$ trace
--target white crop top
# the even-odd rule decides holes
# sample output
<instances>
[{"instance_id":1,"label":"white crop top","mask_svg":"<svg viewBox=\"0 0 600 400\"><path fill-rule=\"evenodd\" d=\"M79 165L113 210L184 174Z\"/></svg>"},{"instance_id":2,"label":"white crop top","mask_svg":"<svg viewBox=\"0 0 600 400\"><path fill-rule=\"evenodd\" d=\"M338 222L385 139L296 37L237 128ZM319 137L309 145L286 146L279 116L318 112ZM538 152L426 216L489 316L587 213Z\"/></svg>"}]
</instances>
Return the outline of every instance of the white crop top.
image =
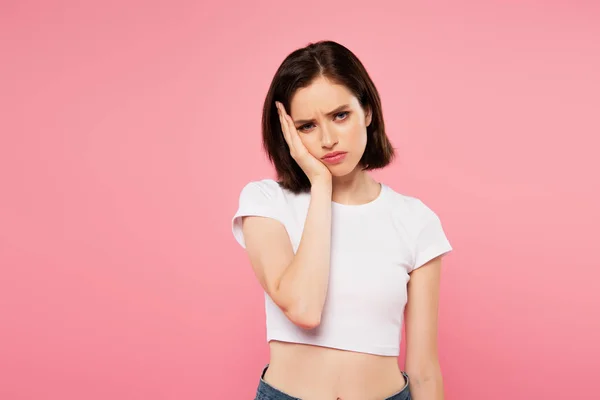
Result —
<instances>
[{"instance_id":1,"label":"white crop top","mask_svg":"<svg viewBox=\"0 0 600 400\"><path fill-rule=\"evenodd\" d=\"M265 292L267 341L273 340L316 345L352 351L397 357L399 353L404 311L407 300L407 286L410 272L437 256L451 251L452 247L447 239L438 216L419 199L398 193L386 185L381 183L381 192L375 200L361 205L348 205L332 202L332 227L330 273L327 295L319 326L313 329L304 329L292 323ZM294 251L298 249L310 200L310 193L296 194L280 187L276 181L268 179L248 183L242 190L239 199L239 207L232 220L233 235L239 244L246 248L240 222L243 216L260 216L273 218L281 222L288 232Z\"/></svg>"}]
</instances>

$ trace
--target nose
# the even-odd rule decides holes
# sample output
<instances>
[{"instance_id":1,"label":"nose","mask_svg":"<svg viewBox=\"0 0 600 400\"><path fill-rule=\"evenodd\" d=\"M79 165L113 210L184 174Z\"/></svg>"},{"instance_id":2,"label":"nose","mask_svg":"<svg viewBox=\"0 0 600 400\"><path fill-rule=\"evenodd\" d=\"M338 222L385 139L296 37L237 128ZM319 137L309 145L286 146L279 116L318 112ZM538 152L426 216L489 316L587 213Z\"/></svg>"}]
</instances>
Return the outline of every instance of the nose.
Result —
<instances>
[{"instance_id":1,"label":"nose","mask_svg":"<svg viewBox=\"0 0 600 400\"><path fill-rule=\"evenodd\" d=\"M321 142L323 148L327 148L329 149L336 145L338 142L338 138L337 134L334 129L330 129L329 127L323 127L322 131Z\"/></svg>"}]
</instances>

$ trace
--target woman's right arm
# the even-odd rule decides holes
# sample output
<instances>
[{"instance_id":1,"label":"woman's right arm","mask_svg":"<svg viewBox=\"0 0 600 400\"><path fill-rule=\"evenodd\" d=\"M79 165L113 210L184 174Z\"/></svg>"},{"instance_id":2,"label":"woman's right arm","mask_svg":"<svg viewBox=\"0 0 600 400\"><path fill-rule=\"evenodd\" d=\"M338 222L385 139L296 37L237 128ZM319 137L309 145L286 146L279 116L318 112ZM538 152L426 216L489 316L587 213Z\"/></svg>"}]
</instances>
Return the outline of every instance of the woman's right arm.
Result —
<instances>
[{"instance_id":1,"label":"woman's right arm","mask_svg":"<svg viewBox=\"0 0 600 400\"><path fill-rule=\"evenodd\" d=\"M331 207L332 191L331 178L326 177L311 184L311 198L302 236L295 255L287 232L282 223L274 219L261 217L249 216L243 218L242 227L247 252L255 274L264 290L294 324L309 330L319 325L328 287L331 239Z\"/></svg>"}]
</instances>

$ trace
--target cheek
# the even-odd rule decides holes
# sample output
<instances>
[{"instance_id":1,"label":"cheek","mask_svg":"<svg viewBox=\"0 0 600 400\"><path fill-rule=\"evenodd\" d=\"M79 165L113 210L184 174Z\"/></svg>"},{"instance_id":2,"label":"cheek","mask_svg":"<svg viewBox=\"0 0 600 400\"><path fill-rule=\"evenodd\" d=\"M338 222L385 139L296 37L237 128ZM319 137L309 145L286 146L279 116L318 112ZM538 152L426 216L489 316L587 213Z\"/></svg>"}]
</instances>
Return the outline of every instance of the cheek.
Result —
<instances>
[{"instance_id":1,"label":"cheek","mask_svg":"<svg viewBox=\"0 0 600 400\"><path fill-rule=\"evenodd\" d=\"M349 146L355 151L361 151L361 152L365 149L367 141L367 137L366 130L364 127L357 124L353 126L346 132L347 144Z\"/></svg>"},{"instance_id":2,"label":"cheek","mask_svg":"<svg viewBox=\"0 0 600 400\"><path fill-rule=\"evenodd\" d=\"M348 140L347 144L348 148L352 153L352 157L353 163L358 163L362 157L366 148L367 138L366 129L357 126L354 130L351 135L348 136Z\"/></svg>"},{"instance_id":3,"label":"cheek","mask_svg":"<svg viewBox=\"0 0 600 400\"><path fill-rule=\"evenodd\" d=\"M367 141L367 133L365 128L361 128L359 141L362 149L363 151L366 147Z\"/></svg>"},{"instance_id":4,"label":"cheek","mask_svg":"<svg viewBox=\"0 0 600 400\"><path fill-rule=\"evenodd\" d=\"M316 138L316 135L304 135L300 134L300 137L301 141L308 151L312 155L316 157L319 157L319 152L321 147L319 142Z\"/></svg>"}]
</instances>

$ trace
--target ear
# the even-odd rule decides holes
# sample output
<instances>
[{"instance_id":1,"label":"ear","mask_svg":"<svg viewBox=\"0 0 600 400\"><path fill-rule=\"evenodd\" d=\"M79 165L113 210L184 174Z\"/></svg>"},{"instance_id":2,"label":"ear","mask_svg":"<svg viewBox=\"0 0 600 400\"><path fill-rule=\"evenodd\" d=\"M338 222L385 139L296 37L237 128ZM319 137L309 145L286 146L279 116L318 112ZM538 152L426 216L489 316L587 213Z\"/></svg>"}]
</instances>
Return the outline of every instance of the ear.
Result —
<instances>
[{"instance_id":1,"label":"ear","mask_svg":"<svg viewBox=\"0 0 600 400\"><path fill-rule=\"evenodd\" d=\"M365 125L366 127L370 126L370 125L372 121L372 110L370 106L366 106L368 107L365 107Z\"/></svg>"}]
</instances>

